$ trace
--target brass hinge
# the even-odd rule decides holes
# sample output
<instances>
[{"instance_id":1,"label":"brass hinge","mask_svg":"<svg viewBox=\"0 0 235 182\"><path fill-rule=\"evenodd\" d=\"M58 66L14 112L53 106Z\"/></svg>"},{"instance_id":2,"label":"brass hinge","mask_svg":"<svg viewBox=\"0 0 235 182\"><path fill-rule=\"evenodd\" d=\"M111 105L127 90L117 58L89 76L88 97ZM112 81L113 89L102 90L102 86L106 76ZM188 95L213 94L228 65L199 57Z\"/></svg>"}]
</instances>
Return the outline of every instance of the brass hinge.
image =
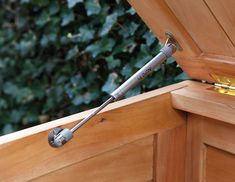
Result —
<instances>
[{"instance_id":1,"label":"brass hinge","mask_svg":"<svg viewBox=\"0 0 235 182\"><path fill-rule=\"evenodd\" d=\"M219 92L220 93L228 94L231 95L235 95L235 86L228 85L219 83L214 83L215 90Z\"/></svg>"},{"instance_id":2,"label":"brass hinge","mask_svg":"<svg viewBox=\"0 0 235 182\"><path fill-rule=\"evenodd\" d=\"M221 88L235 91L235 86L226 85L224 84L216 83L213 85L217 88Z\"/></svg>"}]
</instances>

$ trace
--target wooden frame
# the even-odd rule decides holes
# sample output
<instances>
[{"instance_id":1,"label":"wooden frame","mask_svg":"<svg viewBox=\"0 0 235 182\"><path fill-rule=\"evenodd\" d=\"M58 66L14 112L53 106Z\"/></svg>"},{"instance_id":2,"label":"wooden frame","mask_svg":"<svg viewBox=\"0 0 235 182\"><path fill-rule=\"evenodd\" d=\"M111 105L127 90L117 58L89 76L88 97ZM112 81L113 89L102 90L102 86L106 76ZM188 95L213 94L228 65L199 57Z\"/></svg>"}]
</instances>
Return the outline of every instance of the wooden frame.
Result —
<instances>
[{"instance_id":1,"label":"wooden frame","mask_svg":"<svg viewBox=\"0 0 235 182\"><path fill-rule=\"evenodd\" d=\"M185 152L186 148L185 144L186 138L186 114L172 108L170 91L185 87L190 82L184 82L167 87L135 97L117 102L112 104L83 127L75 134L73 139L62 148L56 149L49 146L47 142L47 137L50 130L57 126L70 127L84 117L90 111L54 121L4 136L0 138L0 154L1 158L0 163L0 170L5 172L0 174L0 178L6 181L23 181L34 180L38 181L69 180L74 176L86 179L92 181L88 175L95 176L101 180L103 175L108 182L111 178L117 181L132 181L133 178L140 181L145 181L155 179L167 179L164 181L172 181L168 174L162 172L168 170L174 171L174 176L179 179L182 179L184 175L184 165L180 167L174 164L175 161L184 160ZM118 172L122 171L118 164L105 166L105 159L114 160L123 160L123 167L127 165L124 171L134 175L124 175L122 178ZM125 155L129 153L131 159L120 159L120 155ZM168 157L172 158L172 164L164 165ZM75 169L80 176L74 174ZM138 161L144 165L137 165ZM176 152L178 149L180 153ZM138 145L135 147L131 146Z\"/></svg>"},{"instance_id":2,"label":"wooden frame","mask_svg":"<svg viewBox=\"0 0 235 182\"><path fill-rule=\"evenodd\" d=\"M125 181L184 182L197 182L212 181L218 178L225 181L234 180L235 174L231 171L235 162L235 129L233 117L235 113L234 97L228 95L216 93L209 85L188 81L187 81L114 103L98 115L78 131L72 140L63 147L58 149L50 147L47 142L48 132L53 128L60 125L70 127L91 111L74 115L1 137L0 138L0 171L4 171L0 176L5 181L70 181L74 179L81 181ZM221 172L222 168L227 170ZM216 174L221 174L219 178Z\"/></svg>"}]
</instances>

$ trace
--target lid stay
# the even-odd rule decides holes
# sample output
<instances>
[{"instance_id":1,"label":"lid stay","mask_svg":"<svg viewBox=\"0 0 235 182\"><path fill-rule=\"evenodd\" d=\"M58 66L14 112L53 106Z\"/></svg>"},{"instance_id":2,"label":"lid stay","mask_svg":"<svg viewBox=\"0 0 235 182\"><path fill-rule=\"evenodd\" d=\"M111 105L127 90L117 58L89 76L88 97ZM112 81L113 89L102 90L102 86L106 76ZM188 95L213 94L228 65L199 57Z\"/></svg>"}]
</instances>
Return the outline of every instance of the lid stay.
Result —
<instances>
[{"instance_id":1,"label":"lid stay","mask_svg":"<svg viewBox=\"0 0 235 182\"><path fill-rule=\"evenodd\" d=\"M62 146L70 140L72 139L73 135L74 132L82 126L94 116L98 113L109 104L120 99L121 97L136 85L151 73L153 72L155 68L161 64L168 58L172 56L176 51L177 50L181 51L182 49L176 40L172 35L171 33L167 32L166 31L166 35L167 39L165 44L158 55L157 55L151 60L143 67L133 75L119 87L114 91L110 94L110 98L94 111L77 124L72 128L71 129L63 128L65 129L60 128L56 128L51 131L48 136L48 141L51 146L57 148Z\"/></svg>"}]
</instances>

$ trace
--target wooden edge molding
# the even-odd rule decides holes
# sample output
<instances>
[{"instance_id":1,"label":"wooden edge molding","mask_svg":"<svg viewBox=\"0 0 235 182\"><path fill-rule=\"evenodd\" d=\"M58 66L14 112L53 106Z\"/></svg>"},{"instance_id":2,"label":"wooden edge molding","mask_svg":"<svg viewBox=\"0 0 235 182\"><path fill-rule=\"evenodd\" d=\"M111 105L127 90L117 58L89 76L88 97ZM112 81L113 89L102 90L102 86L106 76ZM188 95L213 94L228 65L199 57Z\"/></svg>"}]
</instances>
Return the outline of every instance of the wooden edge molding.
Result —
<instances>
[{"instance_id":1,"label":"wooden edge molding","mask_svg":"<svg viewBox=\"0 0 235 182\"><path fill-rule=\"evenodd\" d=\"M176 90L171 92L172 102L173 107L181 110L196 114L215 119L219 120L233 124L235 124L234 116L235 114L235 97L233 96L218 93L212 89L209 88L214 86L205 84L200 84L198 83L197 85L191 86Z\"/></svg>"},{"instance_id":2,"label":"wooden edge molding","mask_svg":"<svg viewBox=\"0 0 235 182\"><path fill-rule=\"evenodd\" d=\"M71 126L77 122L81 120L94 110L96 108L89 110L75 114L46 123L42 124L26 129L21 130L10 134L5 135L0 137L0 145L19 139L38 133L60 126L62 126L69 125L65 127ZM117 102L113 103L108 106L103 110L99 113L103 113L133 104L159 96L169 92L173 90L176 90L185 87L190 84L191 84L191 81L183 81L183 82L176 84L175 84L162 88L152 91L139 95L129 98L121 100Z\"/></svg>"}]
</instances>

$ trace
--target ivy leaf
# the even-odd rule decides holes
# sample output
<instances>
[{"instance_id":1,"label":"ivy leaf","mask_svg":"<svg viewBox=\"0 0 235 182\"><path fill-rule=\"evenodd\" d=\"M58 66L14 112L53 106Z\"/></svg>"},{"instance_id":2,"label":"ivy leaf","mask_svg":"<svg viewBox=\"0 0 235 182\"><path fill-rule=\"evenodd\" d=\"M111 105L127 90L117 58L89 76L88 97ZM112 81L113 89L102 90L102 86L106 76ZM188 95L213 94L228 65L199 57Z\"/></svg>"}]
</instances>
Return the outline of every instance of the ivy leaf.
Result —
<instances>
[{"instance_id":1,"label":"ivy leaf","mask_svg":"<svg viewBox=\"0 0 235 182\"><path fill-rule=\"evenodd\" d=\"M126 79L130 77L133 73L132 68L133 68L130 64L126 64L121 71L121 73L125 78Z\"/></svg>"},{"instance_id":2,"label":"ivy leaf","mask_svg":"<svg viewBox=\"0 0 235 182\"><path fill-rule=\"evenodd\" d=\"M143 44L141 44L140 52L138 53L137 58L137 63L135 65L136 68L142 68L152 57L150 52L148 46L147 46Z\"/></svg>"},{"instance_id":3,"label":"ivy leaf","mask_svg":"<svg viewBox=\"0 0 235 182\"><path fill-rule=\"evenodd\" d=\"M41 6L47 6L49 4L49 0L32 0L33 3L38 5Z\"/></svg>"},{"instance_id":4,"label":"ivy leaf","mask_svg":"<svg viewBox=\"0 0 235 182\"><path fill-rule=\"evenodd\" d=\"M178 81L186 80L191 79L183 72L181 73L175 77L175 80Z\"/></svg>"},{"instance_id":5,"label":"ivy leaf","mask_svg":"<svg viewBox=\"0 0 235 182\"><path fill-rule=\"evenodd\" d=\"M85 50L86 52L90 53L93 58L94 58L99 54L104 52L111 51L113 47L115 44L115 40L110 38L105 38L103 39L102 39L88 46Z\"/></svg>"},{"instance_id":6,"label":"ivy leaf","mask_svg":"<svg viewBox=\"0 0 235 182\"><path fill-rule=\"evenodd\" d=\"M156 38L152 32L148 31L142 36L145 38L147 46L148 45L149 46L153 44L156 39Z\"/></svg>"},{"instance_id":7,"label":"ivy leaf","mask_svg":"<svg viewBox=\"0 0 235 182\"><path fill-rule=\"evenodd\" d=\"M130 15L134 15L136 12L134 8L132 6L128 11L127 9L127 13L132 14Z\"/></svg>"},{"instance_id":8,"label":"ivy leaf","mask_svg":"<svg viewBox=\"0 0 235 182\"><path fill-rule=\"evenodd\" d=\"M72 103L76 106L81 105L84 101L84 97L80 95L77 95L72 101Z\"/></svg>"},{"instance_id":9,"label":"ivy leaf","mask_svg":"<svg viewBox=\"0 0 235 182\"><path fill-rule=\"evenodd\" d=\"M72 58L76 57L76 55L77 55L79 51L77 46L75 46L69 50L67 54L65 59L68 61L69 60L74 59Z\"/></svg>"},{"instance_id":10,"label":"ivy leaf","mask_svg":"<svg viewBox=\"0 0 235 182\"><path fill-rule=\"evenodd\" d=\"M23 114L21 111L15 109L13 110L12 111L10 115L10 118L12 123L19 123L21 121Z\"/></svg>"},{"instance_id":11,"label":"ivy leaf","mask_svg":"<svg viewBox=\"0 0 235 182\"><path fill-rule=\"evenodd\" d=\"M72 87L74 87L76 89L80 90L87 87L87 84L81 75L82 74L78 74L74 76L70 79L70 81L72 85Z\"/></svg>"},{"instance_id":12,"label":"ivy leaf","mask_svg":"<svg viewBox=\"0 0 235 182\"><path fill-rule=\"evenodd\" d=\"M101 11L101 7L99 1L100 0L86 0L85 2L85 6L88 17L89 16L97 14Z\"/></svg>"},{"instance_id":13,"label":"ivy leaf","mask_svg":"<svg viewBox=\"0 0 235 182\"><path fill-rule=\"evenodd\" d=\"M117 45L114 49L113 53L114 55L120 53L127 53L125 52L130 53L132 53L136 47L137 45L133 39L126 39L128 40L124 40L119 44L117 44Z\"/></svg>"},{"instance_id":14,"label":"ivy leaf","mask_svg":"<svg viewBox=\"0 0 235 182\"><path fill-rule=\"evenodd\" d=\"M134 35L139 26L137 23L133 22L129 23L126 23L126 24L121 27L123 27L119 32L119 34L123 36L123 38L128 38L126 37L132 36Z\"/></svg>"},{"instance_id":15,"label":"ivy leaf","mask_svg":"<svg viewBox=\"0 0 235 182\"><path fill-rule=\"evenodd\" d=\"M163 81L164 83L164 78L165 76L161 70L160 70L155 73L157 74L154 74L151 78L150 80L149 78L149 82L150 83L146 84L148 89L153 88L159 87L159 84L160 86Z\"/></svg>"},{"instance_id":16,"label":"ivy leaf","mask_svg":"<svg viewBox=\"0 0 235 182\"><path fill-rule=\"evenodd\" d=\"M84 102L85 104L89 104L94 100L98 98L99 94L98 94L96 90L96 92L94 91L92 92L91 90L90 92L86 92L84 95Z\"/></svg>"},{"instance_id":17,"label":"ivy leaf","mask_svg":"<svg viewBox=\"0 0 235 182\"><path fill-rule=\"evenodd\" d=\"M68 4L68 7L71 8L72 8L78 3L84 2L84 0L67 0Z\"/></svg>"},{"instance_id":18,"label":"ivy leaf","mask_svg":"<svg viewBox=\"0 0 235 182\"><path fill-rule=\"evenodd\" d=\"M46 35L44 34L41 40L40 41L41 46L43 47L47 47L50 43L54 43L56 40L57 35L53 33Z\"/></svg>"},{"instance_id":19,"label":"ivy leaf","mask_svg":"<svg viewBox=\"0 0 235 182\"><path fill-rule=\"evenodd\" d=\"M23 88L19 90L18 90L16 94L16 101L19 103L24 103L22 104L29 102L34 98L32 90L28 88Z\"/></svg>"},{"instance_id":20,"label":"ivy leaf","mask_svg":"<svg viewBox=\"0 0 235 182\"><path fill-rule=\"evenodd\" d=\"M3 127L2 131L3 129L3 134L5 135L10 133L14 131L13 126L11 124L7 124Z\"/></svg>"},{"instance_id":21,"label":"ivy leaf","mask_svg":"<svg viewBox=\"0 0 235 182\"><path fill-rule=\"evenodd\" d=\"M49 10L50 15L54 15L59 12L60 8L60 7L56 1L52 1L51 3L50 1Z\"/></svg>"},{"instance_id":22,"label":"ivy leaf","mask_svg":"<svg viewBox=\"0 0 235 182\"><path fill-rule=\"evenodd\" d=\"M117 21L117 13L113 13L113 14L107 16L105 20L105 23L103 25L99 34L100 36L104 36L109 33L109 32L112 28L113 26Z\"/></svg>"},{"instance_id":23,"label":"ivy leaf","mask_svg":"<svg viewBox=\"0 0 235 182\"><path fill-rule=\"evenodd\" d=\"M108 78L105 83L102 87L102 91L107 93L111 93L112 92L118 87L118 83L117 78L118 80L118 75L115 73L110 73L108 77Z\"/></svg>"},{"instance_id":24,"label":"ivy leaf","mask_svg":"<svg viewBox=\"0 0 235 182\"><path fill-rule=\"evenodd\" d=\"M36 19L36 25L40 27L43 27L46 23L50 21L50 18L48 13L46 12L48 11L42 11L42 13L34 19Z\"/></svg>"},{"instance_id":25,"label":"ivy leaf","mask_svg":"<svg viewBox=\"0 0 235 182\"><path fill-rule=\"evenodd\" d=\"M136 86L130 90L125 94L125 98L131 97L137 95L141 93L141 88L138 84L138 86Z\"/></svg>"},{"instance_id":26,"label":"ivy leaf","mask_svg":"<svg viewBox=\"0 0 235 182\"><path fill-rule=\"evenodd\" d=\"M79 41L83 42L87 42L93 39L94 37L95 31L91 29L86 25L79 28L79 30L80 34L79 32Z\"/></svg>"},{"instance_id":27,"label":"ivy leaf","mask_svg":"<svg viewBox=\"0 0 235 182\"><path fill-rule=\"evenodd\" d=\"M62 19L61 26L65 26L69 24L74 21L75 18L74 15L73 11L65 11L62 15Z\"/></svg>"},{"instance_id":28,"label":"ivy leaf","mask_svg":"<svg viewBox=\"0 0 235 182\"><path fill-rule=\"evenodd\" d=\"M171 64L175 62L175 59L172 57L171 57L167 59L166 64Z\"/></svg>"},{"instance_id":29,"label":"ivy leaf","mask_svg":"<svg viewBox=\"0 0 235 182\"><path fill-rule=\"evenodd\" d=\"M121 63L119 59L115 59L111 54L110 56L106 57L106 61L108 65L109 70L110 70L117 67L121 65Z\"/></svg>"},{"instance_id":30,"label":"ivy leaf","mask_svg":"<svg viewBox=\"0 0 235 182\"><path fill-rule=\"evenodd\" d=\"M0 109L6 109L8 106L7 101L2 98L0 98Z\"/></svg>"},{"instance_id":31,"label":"ivy leaf","mask_svg":"<svg viewBox=\"0 0 235 182\"><path fill-rule=\"evenodd\" d=\"M3 86L3 90L5 94L10 95L14 97L16 96L16 92L18 91L18 87L14 84L10 82L6 82Z\"/></svg>"}]
</instances>

